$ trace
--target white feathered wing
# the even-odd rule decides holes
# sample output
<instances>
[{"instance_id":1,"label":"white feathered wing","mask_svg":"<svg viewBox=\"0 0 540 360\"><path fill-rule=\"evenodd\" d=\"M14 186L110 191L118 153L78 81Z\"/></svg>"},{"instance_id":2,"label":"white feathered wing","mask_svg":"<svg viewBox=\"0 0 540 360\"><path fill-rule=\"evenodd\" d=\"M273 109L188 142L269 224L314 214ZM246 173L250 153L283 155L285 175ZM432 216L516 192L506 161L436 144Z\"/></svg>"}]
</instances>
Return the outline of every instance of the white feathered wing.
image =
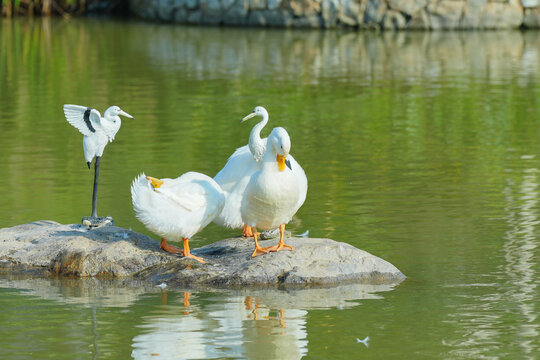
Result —
<instances>
[{"instance_id":1,"label":"white feathered wing","mask_svg":"<svg viewBox=\"0 0 540 360\"><path fill-rule=\"evenodd\" d=\"M164 183L156 190L147 179L144 173L140 175L133 181L131 189L133 206L137 217L149 230L168 240L178 241L184 238L190 238L210 223L221 211L225 203L225 194L213 179L203 174L193 172L189 172L175 179L161 179Z\"/></svg>"},{"instance_id":2,"label":"white feathered wing","mask_svg":"<svg viewBox=\"0 0 540 360\"><path fill-rule=\"evenodd\" d=\"M261 166L261 160L255 160L247 145L237 149L231 156L224 167L214 178L226 194L226 201L222 211L214 220L217 225L234 229L240 228L244 225L242 219L240 209L245 190L253 174L259 170ZM291 165L291 170L297 179L300 191L300 195L294 213L304 204L307 195L308 185L307 178L304 171L291 154L287 158ZM264 137L264 149L268 140Z\"/></svg>"}]
</instances>

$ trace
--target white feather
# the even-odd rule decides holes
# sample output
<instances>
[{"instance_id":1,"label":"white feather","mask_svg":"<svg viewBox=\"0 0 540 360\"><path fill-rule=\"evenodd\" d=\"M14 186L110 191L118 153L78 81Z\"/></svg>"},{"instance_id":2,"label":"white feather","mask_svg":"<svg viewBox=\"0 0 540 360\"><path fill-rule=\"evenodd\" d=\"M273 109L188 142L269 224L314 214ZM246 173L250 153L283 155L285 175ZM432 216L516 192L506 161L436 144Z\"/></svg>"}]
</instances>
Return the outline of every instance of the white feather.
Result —
<instances>
[{"instance_id":1,"label":"white feather","mask_svg":"<svg viewBox=\"0 0 540 360\"><path fill-rule=\"evenodd\" d=\"M86 162L91 162L95 156L103 156L103 152L108 142L112 142L121 126L121 120L118 114L120 114L131 117L131 115L124 113L118 106L112 106L107 109L103 117L97 109L90 109L89 118L89 123L85 122L84 114L90 108L83 106L67 104L63 107L65 116L68 122L77 129L84 135L83 142L83 148Z\"/></svg>"},{"instance_id":2,"label":"white feather","mask_svg":"<svg viewBox=\"0 0 540 360\"><path fill-rule=\"evenodd\" d=\"M268 121L268 114L265 108L258 106L254 112L258 112L263 118L259 123L254 126L250 134L249 144L239 148L233 153L222 170L213 178L222 188L226 194L226 203L221 213L214 221L217 225L232 228L241 228L244 224L242 218L240 209L242 200L248 183L251 178L261 167L263 154L265 153L267 145L267 138L261 138L259 134ZM291 154L287 158L291 165L292 171L298 181L300 195L296 204L294 214L302 206L306 198L308 186L307 178L304 171Z\"/></svg>"},{"instance_id":3,"label":"white feather","mask_svg":"<svg viewBox=\"0 0 540 360\"><path fill-rule=\"evenodd\" d=\"M66 118L69 123L80 131L83 135L88 136L92 136L97 129L101 129L101 115L99 111L95 109L91 109L89 119L91 124L95 131L91 131L87 124L85 123L84 118L84 114L88 108L83 106L68 104L63 106L64 112Z\"/></svg>"},{"instance_id":4,"label":"white feather","mask_svg":"<svg viewBox=\"0 0 540 360\"><path fill-rule=\"evenodd\" d=\"M210 223L221 211L225 202L225 194L213 179L203 174L193 172L189 172L175 179L162 179L163 184L155 190L144 174L139 175L132 183L131 190L134 209L137 217L149 230L170 241L178 241L184 238L190 238Z\"/></svg>"},{"instance_id":5,"label":"white feather","mask_svg":"<svg viewBox=\"0 0 540 360\"><path fill-rule=\"evenodd\" d=\"M300 200L306 196L301 194L304 185L293 171L295 165L291 164L292 170L287 167L281 172L275 159L277 154L287 156L290 149L290 139L284 128L274 128L268 139L267 146L260 169L252 175L247 185L243 196L240 210L243 222L247 225L263 230L273 229L290 221L298 209Z\"/></svg>"}]
</instances>

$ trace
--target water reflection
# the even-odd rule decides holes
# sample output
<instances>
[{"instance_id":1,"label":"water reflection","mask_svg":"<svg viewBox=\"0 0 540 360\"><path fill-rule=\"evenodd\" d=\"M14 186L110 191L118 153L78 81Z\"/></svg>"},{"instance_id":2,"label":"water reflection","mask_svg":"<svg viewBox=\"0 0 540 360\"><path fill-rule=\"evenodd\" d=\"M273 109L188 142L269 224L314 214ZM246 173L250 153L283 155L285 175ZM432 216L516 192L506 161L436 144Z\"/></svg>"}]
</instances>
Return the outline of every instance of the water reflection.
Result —
<instances>
[{"instance_id":1,"label":"water reflection","mask_svg":"<svg viewBox=\"0 0 540 360\"><path fill-rule=\"evenodd\" d=\"M522 161L516 168L507 169L506 187L504 189L507 230L502 245L503 261L492 274L483 274L476 283L462 284L454 287L463 287L468 290L461 295L463 299L459 306L459 311L449 315L454 320L449 322L459 325L461 335L458 340L445 340L444 344L453 348L450 353L457 357L478 358L493 356L509 357L513 353L519 353L528 359L535 359L538 352L539 331L537 302L538 282L535 257L538 244L537 227L540 222L538 216L539 186L538 179L539 169L527 167L528 163L536 157L531 155L521 155L517 161ZM509 312L520 319L508 324ZM508 338L512 338L513 342L509 345ZM520 347L519 351L511 347Z\"/></svg>"},{"instance_id":2,"label":"water reflection","mask_svg":"<svg viewBox=\"0 0 540 360\"><path fill-rule=\"evenodd\" d=\"M538 281L535 267L537 263L535 250L538 245L538 239L536 235L536 229L540 221L538 217L538 202L539 198L538 183L538 175L540 171L536 168L526 168L519 175L518 184L514 184L512 178L507 178L508 184L505 190L508 215L507 221L510 229L507 231L503 248L506 263L501 266L501 271L507 273L511 286L505 296L509 296L510 300L516 303L520 318L515 335L521 340L517 343L522 349L522 353L532 360L538 353L539 326L537 319L539 311L536 307ZM531 158L523 158L527 160Z\"/></svg>"},{"instance_id":3,"label":"water reflection","mask_svg":"<svg viewBox=\"0 0 540 360\"><path fill-rule=\"evenodd\" d=\"M101 314L109 313L108 309L117 307L127 309L134 329L123 328L126 332L135 333L132 339L132 357L138 359L154 358L173 359L235 358L272 359L299 359L308 353L308 330L307 323L310 310L355 307L361 300L382 298L381 293L392 290L393 286L350 284L332 288L279 290L275 289L264 289L224 290L216 292L200 291L161 291L156 287L146 284L127 281L101 281L94 279L26 279L20 278L0 279L0 288L17 290L22 304L37 298L58 303L80 306L91 310L86 321L82 323L73 323L71 331L78 336L80 341L90 343L94 358L109 351L112 335L108 333L111 319ZM135 310L142 301L146 304L143 312ZM55 339L51 345L61 346L63 339ZM7 315L12 314L12 309L6 308ZM46 314L42 321L50 322ZM53 324L49 331L56 331ZM55 310L49 316L57 316Z\"/></svg>"},{"instance_id":4,"label":"water reflection","mask_svg":"<svg viewBox=\"0 0 540 360\"><path fill-rule=\"evenodd\" d=\"M168 304L167 291L161 295L162 304L167 304L159 313L143 318L145 324L139 325L144 331L133 339L133 358L159 357L168 358L188 358L193 359L230 357L234 358L267 359L297 359L306 355L308 342L306 325L309 310L317 309L344 308L355 306L359 300L381 298L379 292L392 290L392 286L384 285L362 285L353 284L325 289L292 289L285 291L270 289L227 291L225 298L216 297L202 298L195 294L183 292L182 305Z\"/></svg>"},{"instance_id":5,"label":"water reflection","mask_svg":"<svg viewBox=\"0 0 540 360\"><path fill-rule=\"evenodd\" d=\"M135 359L154 358L200 359L217 358L255 358L278 359L298 359L307 353L306 310L300 309L272 309L261 303L260 299L249 296L245 297L232 296L210 302L200 302L197 294L184 293L183 306L171 305L158 314L144 317L144 324L140 326L142 333L133 339L133 351L132 355Z\"/></svg>"},{"instance_id":6,"label":"water reflection","mask_svg":"<svg viewBox=\"0 0 540 360\"><path fill-rule=\"evenodd\" d=\"M141 34L147 47L139 49L140 55L150 57L152 65L172 71L180 70L199 80L246 77L265 78L270 77L281 80L294 78L308 84L317 84L327 78L335 78L345 82L354 81L356 85L369 84L376 80L393 80L400 79L411 85L416 85L419 79L439 79L450 74L459 74L462 79L486 78L496 83L503 81L517 70L522 82L530 81L530 75L537 75L540 65L539 59L540 43L536 34L517 32L464 32L386 33L376 34L361 32L306 32L279 30L244 31L235 29L220 30L162 26L148 26ZM131 45L139 47L140 39Z\"/></svg>"},{"instance_id":7,"label":"water reflection","mask_svg":"<svg viewBox=\"0 0 540 360\"><path fill-rule=\"evenodd\" d=\"M13 289L21 290L21 295L35 297L46 300L50 300L62 303L94 308L95 307L128 307L134 304L138 301L140 296L153 288L147 284L131 281L124 282L120 280L113 280L109 281L92 278L73 279L57 278L48 279L46 278L26 278L23 276L12 276L6 277L4 274L0 279L0 288Z\"/></svg>"},{"instance_id":8,"label":"water reflection","mask_svg":"<svg viewBox=\"0 0 540 360\"><path fill-rule=\"evenodd\" d=\"M483 78L495 83L505 82L516 75L524 86L535 80L540 68L540 41L534 32L431 32L393 33L296 31L292 30L258 30L201 28L138 23L126 29L126 24L93 20L61 21L46 19L38 21L16 21L9 18L2 26L0 43L5 51L0 52L0 76L6 80L0 86L13 90L9 97L16 96L20 100L7 108L20 105L22 93L15 88L23 82L27 87L29 79L25 74L10 74L15 68L44 62L43 67L68 80L76 74L104 88L98 91L107 95L111 86L106 79L126 75L133 66L127 64L130 58L137 57L139 66L152 68L170 78L171 73L181 73L189 80L236 79L259 79L263 82L268 81L292 80L307 84L317 84L329 78L344 82L354 82L357 86L371 85L378 80L404 80L404 85L416 86L421 78L436 81L430 84L436 92L438 78L459 76L458 83L468 83L476 78ZM134 83L142 82L147 86L136 89L142 97L158 90L146 68L139 75L140 79L129 79ZM106 66L99 66L95 54L87 54L87 48L101 48L111 52L103 60ZM17 51L21 41L26 48L39 41L36 52ZM57 53L65 55L65 62L58 64L46 60ZM110 39L105 34L121 41L118 49L110 49ZM61 33L68 42L64 44L53 41ZM89 77L88 71L96 71L100 76ZM241 88L233 86L232 91L241 93Z\"/></svg>"}]
</instances>

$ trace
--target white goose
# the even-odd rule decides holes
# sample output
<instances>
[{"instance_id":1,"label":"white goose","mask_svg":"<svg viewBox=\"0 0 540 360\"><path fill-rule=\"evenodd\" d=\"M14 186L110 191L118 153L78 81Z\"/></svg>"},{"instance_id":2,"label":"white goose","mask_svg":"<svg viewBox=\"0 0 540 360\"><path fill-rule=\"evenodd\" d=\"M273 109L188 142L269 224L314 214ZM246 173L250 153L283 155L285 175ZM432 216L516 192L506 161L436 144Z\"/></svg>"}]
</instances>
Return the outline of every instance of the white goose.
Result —
<instances>
[{"instance_id":1,"label":"white goose","mask_svg":"<svg viewBox=\"0 0 540 360\"><path fill-rule=\"evenodd\" d=\"M246 225L252 227L255 244L255 249L252 255L253 258L271 251L279 251L285 249L293 250L291 246L284 244L284 236L285 226L292 218L298 209L298 203L302 196L302 185L295 173L293 166L287 159L289 155L291 144L289 136L285 129L278 127L273 129L268 138L267 144L260 169L252 175L245 189L240 208L242 220ZM257 228L264 230L274 229L279 226L280 230L280 240L277 246L266 248L261 248L258 243L257 234Z\"/></svg>"},{"instance_id":2,"label":"white goose","mask_svg":"<svg viewBox=\"0 0 540 360\"><path fill-rule=\"evenodd\" d=\"M158 179L151 177L146 177L144 173L138 176L133 182L131 188L133 206L137 217L149 230L162 237L160 247L167 252L176 253L182 253L184 257L190 257L204 264L204 259L191 254L189 246L189 239L209 224L221 211L225 203L225 195L218 184L211 178L203 174L195 172L188 172L175 179ZM174 241L183 241L183 251L176 247L167 244L167 240Z\"/></svg>"},{"instance_id":3,"label":"white goose","mask_svg":"<svg viewBox=\"0 0 540 360\"><path fill-rule=\"evenodd\" d=\"M240 211L241 202L247 185L250 179L255 172L260 169L267 144L267 138L260 138L261 131L268 122L269 116L267 111L263 106L258 106L240 121L243 122L255 116L261 116L262 120L254 126L250 133L248 145L238 148L228 160L225 166L214 178L226 193L226 203L221 213L214 221L217 225L232 228L243 228L243 235L247 237L253 236L252 229L243 223ZM306 175L302 168L296 161L292 155L288 156L293 172L297 178L300 185L300 196L296 205L295 213L301 207L305 200L308 186Z\"/></svg>"},{"instance_id":4,"label":"white goose","mask_svg":"<svg viewBox=\"0 0 540 360\"><path fill-rule=\"evenodd\" d=\"M102 117L98 110L83 106L67 104L62 107L67 121L84 135L83 140L83 147L85 159L88 167L90 170L90 165L94 157L96 158L93 190L92 207L92 213L91 217L97 218L97 194L100 159L108 142L112 142L121 125L121 119L119 115L125 116L133 119L133 117L116 106L112 106L107 109Z\"/></svg>"}]
</instances>

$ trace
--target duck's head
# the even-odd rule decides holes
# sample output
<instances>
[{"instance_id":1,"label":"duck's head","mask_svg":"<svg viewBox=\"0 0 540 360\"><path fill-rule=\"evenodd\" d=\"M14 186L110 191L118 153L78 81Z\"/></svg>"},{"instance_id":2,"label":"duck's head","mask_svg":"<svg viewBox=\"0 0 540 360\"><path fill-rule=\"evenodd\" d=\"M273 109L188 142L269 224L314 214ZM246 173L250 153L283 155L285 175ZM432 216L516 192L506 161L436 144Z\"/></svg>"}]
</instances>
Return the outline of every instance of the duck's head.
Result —
<instances>
[{"instance_id":1,"label":"duck's head","mask_svg":"<svg viewBox=\"0 0 540 360\"><path fill-rule=\"evenodd\" d=\"M116 116L121 115L129 118L134 119L134 117L124 111L119 107L115 105L113 105L106 110L105 114L109 116Z\"/></svg>"},{"instance_id":2,"label":"duck's head","mask_svg":"<svg viewBox=\"0 0 540 360\"><path fill-rule=\"evenodd\" d=\"M243 122L255 116L267 117L268 116L268 112L267 111L264 107L260 106L257 106L253 111L242 119L241 122Z\"/></svg>"},{"instance_id":3,"label":"duck's head","mask_svg":"<svg viewBox=\"0 0 540 360\"><path fill-rule=\"evenodd\" d=\"M278 165L279 171L284 171L286 166L292 170L290 162L286 159L290 152L291 147L291 143L290 138L286 130L282 127L278 127L273 129L268 138L268 142L267 146L270 146L272 150L275 154Z\"/></svg>"}]
</instances>

